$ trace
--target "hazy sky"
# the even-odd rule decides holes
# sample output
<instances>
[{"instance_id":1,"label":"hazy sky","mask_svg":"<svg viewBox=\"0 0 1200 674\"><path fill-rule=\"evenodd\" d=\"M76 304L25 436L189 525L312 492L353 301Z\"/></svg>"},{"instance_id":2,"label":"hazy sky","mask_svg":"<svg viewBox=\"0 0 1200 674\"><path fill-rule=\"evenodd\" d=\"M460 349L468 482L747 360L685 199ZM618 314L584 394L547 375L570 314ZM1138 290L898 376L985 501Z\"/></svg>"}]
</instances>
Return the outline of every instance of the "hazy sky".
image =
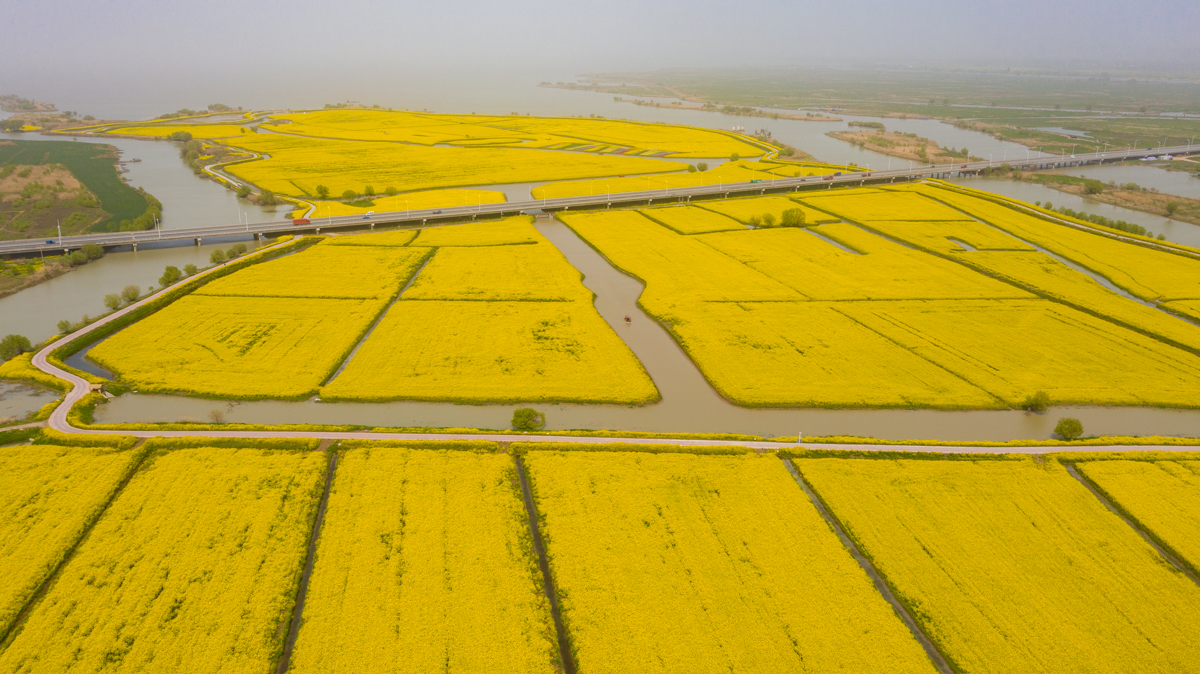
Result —
<instances>
[{"instance_id":1,"label":"hazy sky","mask_svg":"<svg viewBox=\"0 0 1200 674\"><path fill-rule=\"evenodd\" d=\"M1195 0L914 0L898 1L860 0L604 0L600 2L557 2L546 0L360 1L107 0L0 1L4 40L0 41L0 91L53 100L106 97L133 91L179 94L189 89L205 98L247 98L257 88L268 91L324 88L343 96L319 96L320 101L355 98L356 86L381 80L432 81L447 74L469 78L565 79L576 73L601 70L829 63L957 63L964 59L1013 60L1076 58L1115 61L1177 60L1200 65L1200 3Z\"/></svg>"}]
</instances>

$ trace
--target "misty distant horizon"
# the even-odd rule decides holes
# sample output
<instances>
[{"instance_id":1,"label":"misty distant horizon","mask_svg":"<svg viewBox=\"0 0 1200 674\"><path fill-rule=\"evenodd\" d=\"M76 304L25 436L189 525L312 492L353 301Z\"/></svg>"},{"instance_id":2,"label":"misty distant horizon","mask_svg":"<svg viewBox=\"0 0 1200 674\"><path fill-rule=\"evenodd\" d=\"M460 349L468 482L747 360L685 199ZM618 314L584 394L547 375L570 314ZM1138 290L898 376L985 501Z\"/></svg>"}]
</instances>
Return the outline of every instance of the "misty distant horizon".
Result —
<instances>
[{"instance_id":1,"label":"misty distant horizon","mask_svg":"<svg viewBox=\"0 0 1200 674\"><path fill-rule=\"evenodd\" d=\"M475 0L451 4L362 2L333 5L312 2L243 4L221 0L196 6L133 0L118 5L77 0L50 0L6 7L6 25L19 28L0 42L0 93L12 93L98 116L138 118L219 102L242 107L311 107L349 100L384 106L451 109L493 103L488 112L505 112L503 89L571 79L585 73L690 68L767 67L960 67L965 65L1120 68L1152 67L1185 72L1200 70L1194 30L1200 23L1200 4L1181 0L1144 3L1066 1L1051 4L1021 0L981 3L916 0L902 4L870 0L849 4L761 0L743 3L666 1L650 5L624 0L569 5L535 0L521 0L501 6Z\"/></svg>"}]
</instances>

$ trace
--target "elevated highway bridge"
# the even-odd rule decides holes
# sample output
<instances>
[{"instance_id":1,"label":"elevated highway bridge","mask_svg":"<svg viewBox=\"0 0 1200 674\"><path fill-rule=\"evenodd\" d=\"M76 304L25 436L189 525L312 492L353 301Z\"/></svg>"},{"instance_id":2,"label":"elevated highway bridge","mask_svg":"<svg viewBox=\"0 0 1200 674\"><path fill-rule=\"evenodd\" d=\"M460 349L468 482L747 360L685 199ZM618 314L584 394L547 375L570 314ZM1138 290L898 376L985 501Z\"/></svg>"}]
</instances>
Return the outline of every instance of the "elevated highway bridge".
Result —
<instances>
[{"instance_id":1,"label":"elevated highway bridge","mask_svg":"<svg viewBox=\"0 0 1200 674\"><path fill-rule=\"evenodd\" d=\"M89 243L108 248L137 247L166 242L201 244L205 241L251 236L255 238L356 229L373 229L378 226L419 226L526 213L555 212L565 210L689 201L696 198L721 198L792 191L827 189L837 186L886 183L925 178L947 178L956 175L971 175L1006 164L1016 169L1029 170L1103 164L1163 155L1200 154L1200 144L1147 149L1121 150L1074 155L1029 157L1001 162L983 161L917 166L878 171L870 170L833 176L815 176L766 180L759 182L724 183L633 192L606 193L573 197L376 213L370 216L355 215L309 218L307 224L296 225L290 220L125 232L99 233L35 239L0 241L0 256L7 257L69 253Z\"/></svg>"}]
</instances>

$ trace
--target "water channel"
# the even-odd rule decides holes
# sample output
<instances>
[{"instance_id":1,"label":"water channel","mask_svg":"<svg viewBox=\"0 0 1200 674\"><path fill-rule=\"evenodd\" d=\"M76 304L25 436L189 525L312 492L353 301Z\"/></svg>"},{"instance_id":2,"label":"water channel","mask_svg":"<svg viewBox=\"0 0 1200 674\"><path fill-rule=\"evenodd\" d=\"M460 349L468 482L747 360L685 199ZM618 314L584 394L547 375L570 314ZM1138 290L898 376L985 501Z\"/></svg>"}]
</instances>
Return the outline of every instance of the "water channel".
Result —
<instances>
[{"instance_id":1,"label":"water channel","mask_svg":"<svg viewBox=\"0 0 1200 674\"><path fill-rule=\"evenodd\" d=\"M23 419L59 397L57 393L42 388L11 381L0 381L0 423L6 423Z\"/></svg>"},{"instance_id":2,"label":"water channel","mask_svg":"<svg viewBox=\"0 0 1200 674\"><path fill-rule=\"evenodd\" d=\"M616 270L562 224L539 222L538 228L586 275L585 284L597 294L596 307L644 364L664 397L659 404L638 408L579 405L540 405L551 429L591 428L645 431L742 432L766 436L846 434L896 439L1003 440L1018 438L1048 438L1059 415L1080 417L1089 434L1138 434L1195 435L1200 433L1200 413L1194 411L1117 407L1061 407L1044 416L1015 411L749 409L732 406L717 395L665 331L635 307L642 284ZM917 133L949 147L968 147L975 156L1023 156L1026 148L932 120L845 117L843 122L817 122L729 116L718 113L616 103L609 95L533 87L533 114L599 114L609 117L727 129L734 125L771 130L774 137L827 161L882 168L902 162L825 136L826 131L851 129L847 121L880 121L891 130ZM342 424L506 428L514 406L403 402L388 403L232 402L154 395L126 395L96 409L99 423L206 420L211 410L221 408L230 422ZM52 334L56 321L103 313L102 296L128 284L155 285L164 265L206 264L210 250L231 245L224 241L202 246L144 247L137 252L116 252L64 276L0 300L0 334L16 332L38 341ZM127 165L130 183L147 189L164 203L164 228L233 221L252 208L251 221L273 217L237 200L233 194L214 182L197 178L181 163L174 143L124 139L82 139L78 142L109 142L140 162ZM1030 201L1045 201L1136 223L1177 242L1200 246L1200 227L1091 201L1034 184L978 178L957 178L956 182ZM1108 171L1111 176L1097 179L1133 182L1168 193L1187 188L1192 178L1145 166L1070 168L1070 174ZM481 187L503 190L510 200L520 198L539 183ZM44 137L16 133L9 137L36 140ZM635 317L632 326L623 322L625 314Z\"/></svg>"}]
</instances>

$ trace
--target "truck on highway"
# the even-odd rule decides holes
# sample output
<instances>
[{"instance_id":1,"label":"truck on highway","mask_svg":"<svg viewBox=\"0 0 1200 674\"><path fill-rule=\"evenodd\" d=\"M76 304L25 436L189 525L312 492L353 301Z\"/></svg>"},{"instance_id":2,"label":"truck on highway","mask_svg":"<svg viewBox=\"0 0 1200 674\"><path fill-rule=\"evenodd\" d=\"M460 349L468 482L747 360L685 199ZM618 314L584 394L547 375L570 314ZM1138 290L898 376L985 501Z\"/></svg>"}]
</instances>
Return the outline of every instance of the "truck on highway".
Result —
<instances>
[{"instance_id":1,"label":"truck on highway","mask_svg":"<svg viewBox=\"0 0 1200 674\"><path fill-rule=\"evenodd\" d=\"M310 224L310 220L307 218L296 218L291 221L294 226L301 225L305 225Z\"/></svg>"}]
</instances>

